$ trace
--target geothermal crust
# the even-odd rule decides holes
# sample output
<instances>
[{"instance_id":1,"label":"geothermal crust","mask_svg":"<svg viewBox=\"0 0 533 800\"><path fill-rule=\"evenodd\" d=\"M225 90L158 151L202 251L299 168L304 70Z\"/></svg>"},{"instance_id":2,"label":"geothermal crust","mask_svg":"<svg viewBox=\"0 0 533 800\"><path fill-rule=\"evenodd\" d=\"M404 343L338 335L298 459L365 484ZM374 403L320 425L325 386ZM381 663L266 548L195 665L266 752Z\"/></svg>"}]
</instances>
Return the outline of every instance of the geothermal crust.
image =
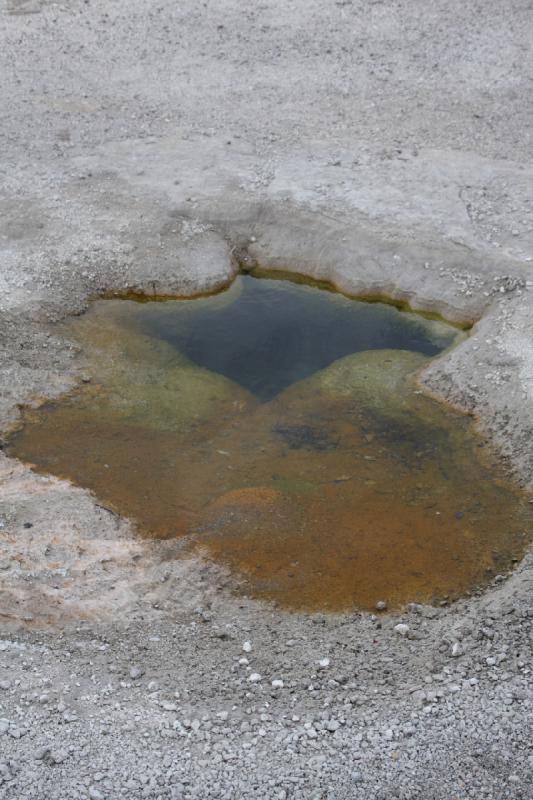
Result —
<instances>
[{"instance_id":1,"label":"geothermal crust","mask_svg":"<svg viewBox=\"0 0 533 800\"><path fill-rule=\"evenodd\" d=\"M522 2L371 3L304 0L245 5L236 2L143 4L137 0L59 4L41 0L7 0L0 9L2 129L0 208L0 428L5 437L20 418L20 406L59 396L87 378L83 351L60 333L57 322L84 310L92 297L117 292L192 295L224 287L240 268L260 267L300 272L355 295L386 296L461 323L475 323L469 336L419 375L422 389L474 416L516 482L533 494L533 168L530 162L531 103L525 87L531 70L529 8ZM486 590L446 607L409 606L402 613L292 614L232 593L230 576L207 561L176 559L172 546L136 538L133 524L103 507L88 492L50 476L38 475L0 451L0 797L41 800L85 798L289 798L445 800L455 797L515 799L529 797L532 764L527 714L530 705L531 555Z\"/></svg>"}]
</instances>

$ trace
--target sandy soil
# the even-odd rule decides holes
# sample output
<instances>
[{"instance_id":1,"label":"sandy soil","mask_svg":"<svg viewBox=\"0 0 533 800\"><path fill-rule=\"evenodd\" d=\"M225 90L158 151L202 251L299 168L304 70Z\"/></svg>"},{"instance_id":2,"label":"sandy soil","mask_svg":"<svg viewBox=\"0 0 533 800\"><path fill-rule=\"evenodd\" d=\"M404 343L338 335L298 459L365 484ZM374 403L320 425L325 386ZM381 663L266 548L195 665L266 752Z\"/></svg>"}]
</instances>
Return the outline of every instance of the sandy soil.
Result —
<instances>
[{"instance_id":1,"label":"sandy soil","mask_svg":"<svg viewBox=\"0 0 533 800\"><path fill-rule=\"evenodd\" d=\"M100 293L118 290L195 293L227 284L241 264L295 270L330 281L346 292L385 295L475 326L470 338L423 373L426 390L474 415L516 481L533 492L533 167L531 163L531 8L525 0L412 2L303 0L287 3L184 2L6 0L0 7L2 136L0 203L0 425L5 434L17 422L20 404L35 403L73 387L84 375L84 356L54 325ZM226 575L205 562L176 560L165 546L136 539L129 522L110 513L84 490L38 474L0 453L0 621L0 796L7 798L351 798L528 798L531 761L527 713L531 698L528 638L531 629L530 558L484 593L442 608L410 607L401 616L285 614L266 604L232 597Z\"/></svg>"}]
</instances>

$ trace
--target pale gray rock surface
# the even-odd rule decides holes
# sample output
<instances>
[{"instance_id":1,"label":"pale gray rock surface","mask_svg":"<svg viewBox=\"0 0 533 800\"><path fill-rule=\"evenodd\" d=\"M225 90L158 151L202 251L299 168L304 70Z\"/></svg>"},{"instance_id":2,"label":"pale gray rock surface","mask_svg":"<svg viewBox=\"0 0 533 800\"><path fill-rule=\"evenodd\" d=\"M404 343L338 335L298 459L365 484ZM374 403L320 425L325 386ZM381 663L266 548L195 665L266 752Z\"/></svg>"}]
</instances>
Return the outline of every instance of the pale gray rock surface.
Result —
<instances>
[{"instance_id":1,"label":"pale gray rock surface","mask_svg":"<svg viewBox=\"0 0 533 800\"><path fill-rule=\"evenodd\" d=\"M384 294L459 321L475 321L471 336L433 363L420 378L424 389L474 415L517 480L533 492L533 219L531 7L524 0L376 2L326 0L183 2L5 0L0 5L1 142L0 229L0 423L3 435L18 418L19 405L58 395L85 378L83 357L54 325L67 314L83 310L92 296L111 291L196 294L225 286L242 266L293 269L333 283L347 293ZM531 556L486 591L445 608L410 607L400 616L291 614L231 594L225 571L208 564L171 558L158 545L134 539L130 524L100 507L91 495L58 479L38 475L0 453L0 797L10 800L73 800L77 798L231 799L426 800L525 800L531 796ZM393 631L398 623L410 626L406 637Z\"/></svg>"}]
</instances>

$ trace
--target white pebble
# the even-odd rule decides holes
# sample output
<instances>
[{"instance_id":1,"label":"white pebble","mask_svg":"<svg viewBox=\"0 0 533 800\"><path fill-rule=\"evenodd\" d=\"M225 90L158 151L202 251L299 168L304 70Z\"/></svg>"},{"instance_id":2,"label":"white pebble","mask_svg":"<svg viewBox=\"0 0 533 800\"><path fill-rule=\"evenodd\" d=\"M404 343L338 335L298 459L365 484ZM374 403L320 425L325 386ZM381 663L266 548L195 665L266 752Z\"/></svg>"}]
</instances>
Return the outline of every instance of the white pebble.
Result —
<instances>
[{"instance_id":1,"label":"white pebble","mask_svg":"<svg viewBox=\"0 0 533 800\"><path fill-rule=\"evenodd\" d=\"M394 626L394 631L398 633L400 635L405 637L408 633L410 629L408 624L403 623L398 623L398 624Z\"/></svg>"}]
</instances>

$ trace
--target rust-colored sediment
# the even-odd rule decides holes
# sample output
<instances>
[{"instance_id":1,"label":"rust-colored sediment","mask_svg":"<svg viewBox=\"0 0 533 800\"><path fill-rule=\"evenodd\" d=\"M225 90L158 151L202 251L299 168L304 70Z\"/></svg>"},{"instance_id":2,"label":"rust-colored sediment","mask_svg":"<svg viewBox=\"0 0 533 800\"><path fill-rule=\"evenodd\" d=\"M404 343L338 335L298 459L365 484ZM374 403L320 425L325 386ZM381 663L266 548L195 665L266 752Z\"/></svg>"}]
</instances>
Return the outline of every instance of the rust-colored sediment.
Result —
<instances>
[{"instance_id":1,"label":"rust-colored sediment","mask_svg":"<svg viewBox=\"0 0 533 800\"><path fill-rule=\"evenodd\" d=\"M382 598L393 607L409 601L432 601L461 594L505 569L522 554L531 533L531 507L477 456L480 443L468 421L415 392L408 377L399 385L384 387L382 401L375 401L367 385L381 372L373 366L361 391L332 391L340 369L294 385L269 402L261 404L239 387L227 386L199 416L172 430L141 423L129 404L126 415L115 402L98 403L99 393L121 392L108 386L113 365L106 364L101 386L85 388L67 401L26 413L24 427L11 439L10 452L41 470L65 477L93 491L101 502L136 521L140 535L159 538L186 537L189 548L226 564L234 570L240 590L293 609L324 610L371 608ZM142 399L142 359L137 358L129 380ZM161 359L169 370L168 354L149 348L149 370ZM119 350L124 354L137 334L122 330ZM100 316L94 330L100 352L105 343ZM393 370L391 356L382 358L383 370ZM84 327L84 344L90 349L90 325ZM137 339L138 354L147 345ZM117 326L110 340L117 344Z\"/></svg>"}]
</instances>

